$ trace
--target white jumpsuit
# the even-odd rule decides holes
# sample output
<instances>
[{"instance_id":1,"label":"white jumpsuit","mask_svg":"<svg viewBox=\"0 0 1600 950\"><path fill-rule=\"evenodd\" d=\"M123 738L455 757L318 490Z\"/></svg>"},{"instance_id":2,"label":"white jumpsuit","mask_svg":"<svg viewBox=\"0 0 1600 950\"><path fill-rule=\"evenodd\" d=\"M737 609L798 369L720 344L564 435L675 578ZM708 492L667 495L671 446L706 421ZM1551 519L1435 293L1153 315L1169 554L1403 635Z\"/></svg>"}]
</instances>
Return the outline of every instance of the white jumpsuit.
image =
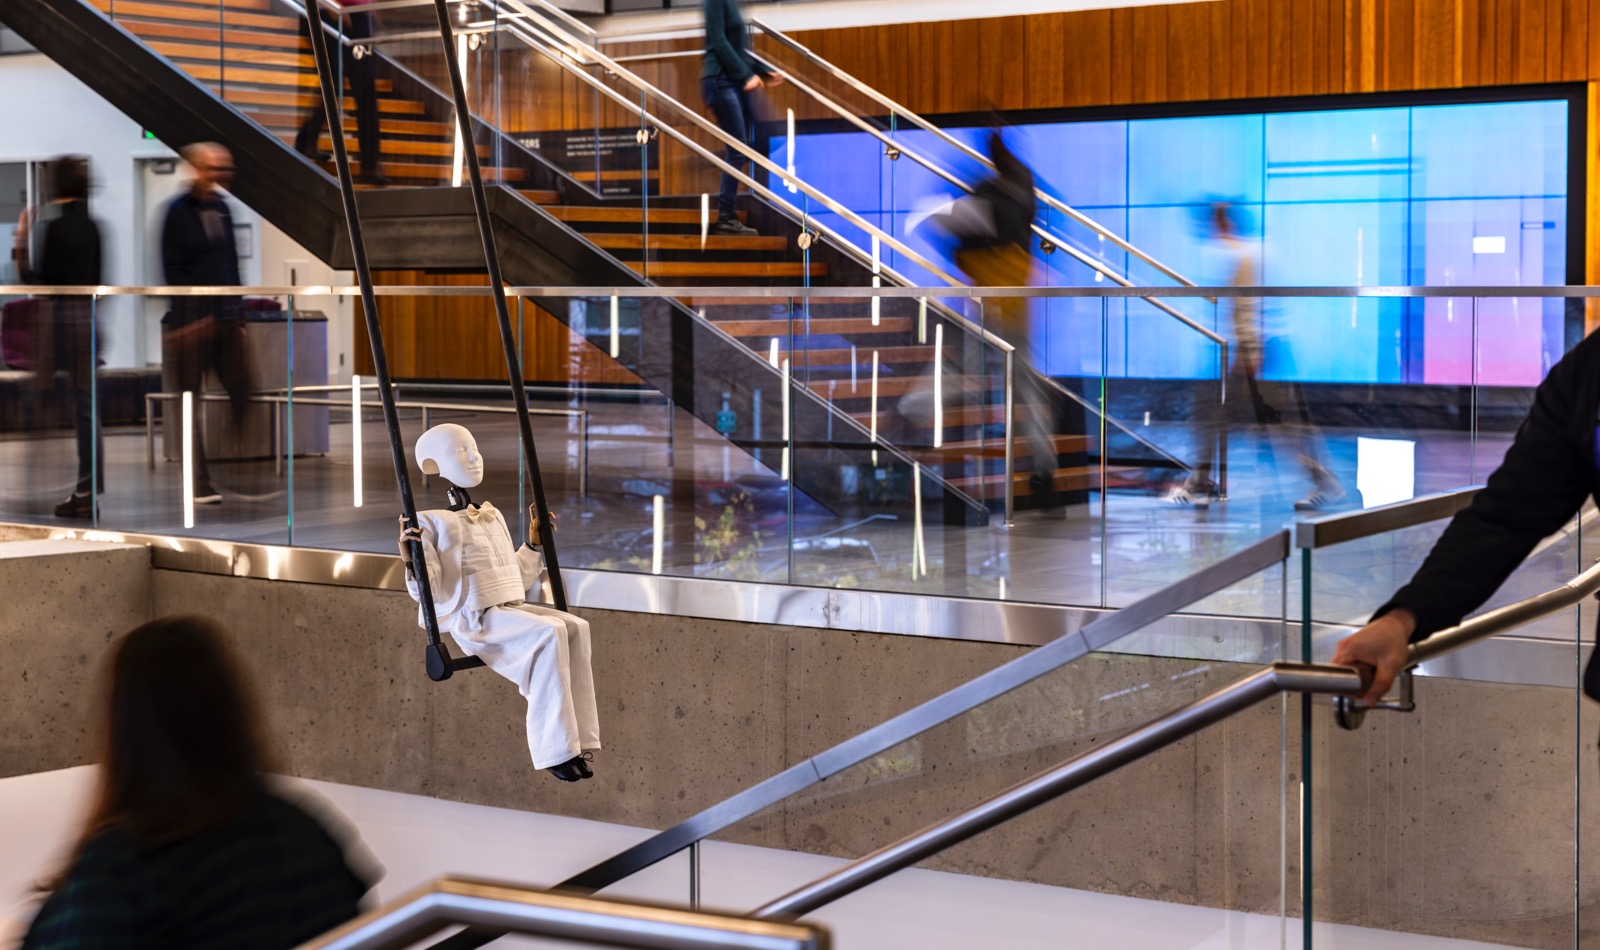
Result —
<instances>
[{"instance_id":1,"label":"white jumpsuit","mask_svg":"<svg viewBox=\"0 0 1600 950\"><path fill-rule=\"evenodd\" d=\"M546 605L526 602L530 591L536 595L544 574L543 556L531 548L514 549L504 516L488 502L458 510L430 510L417 513L439 629L449 631L465 654L481 658L487 666L515 683L528 704L526 728L533 765L540 770L564 763L583 751L601 748L591 663L589 622ZM406 587L420 604L417 580L408 574Z\"/></svg>"}]
</instances>

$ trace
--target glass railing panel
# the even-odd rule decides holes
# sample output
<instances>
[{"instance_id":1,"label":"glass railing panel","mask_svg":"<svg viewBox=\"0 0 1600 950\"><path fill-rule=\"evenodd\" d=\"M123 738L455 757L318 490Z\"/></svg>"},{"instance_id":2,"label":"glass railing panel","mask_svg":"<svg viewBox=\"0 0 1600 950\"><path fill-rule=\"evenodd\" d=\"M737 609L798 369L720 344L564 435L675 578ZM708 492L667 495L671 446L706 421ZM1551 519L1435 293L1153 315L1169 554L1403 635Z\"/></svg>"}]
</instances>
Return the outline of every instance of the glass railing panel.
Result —
<instances>
[{"instance_id":1,"label":"glass railing panel","mask_svg":"<svg viewBox=\"0 0 1600 950\"><path fill-rule=\"evenodd\" d=\"M1592 751L1584 740L1594 725L1581 692L1583 650L1594 624L1588 602L1435 662L1414 679L1415 712L1370 711L1359 731L1342 731L1322 704L1311 721L1312 780L1309 792L1313 946L1341 947L1341 932L1355 927L1513 947L1559 947L1581 943L1582 923L1574 908L1583 906L1593 875L1578 843L1584 836L1579 798L1593 793ZM1560 555L1549 554L1548 572L1531 562L1523 572L1559 576L1566 581L1581 568L1575 543ZM1324 657L1347 627L1319 628L1317 652ZM1369 610L1393 592L1385 586L1372 591ZM1316 552L1319 565L1338 548Z\"/></svg>"}]
</instances>

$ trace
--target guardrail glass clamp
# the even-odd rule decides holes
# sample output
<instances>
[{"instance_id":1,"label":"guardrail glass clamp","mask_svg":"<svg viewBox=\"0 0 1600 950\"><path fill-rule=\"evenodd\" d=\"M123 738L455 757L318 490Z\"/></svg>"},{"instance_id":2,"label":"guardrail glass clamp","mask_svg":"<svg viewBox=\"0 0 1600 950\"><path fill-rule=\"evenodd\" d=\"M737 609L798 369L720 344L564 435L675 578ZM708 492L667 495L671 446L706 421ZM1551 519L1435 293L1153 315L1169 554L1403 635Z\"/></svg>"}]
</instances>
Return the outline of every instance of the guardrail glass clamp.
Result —
<instances>
[{"instance_id":1,"label":"guardrail glass clamp","mask_svg":"<svg viewBox=\"0 0 1600 950\"><path fill-rule=\"evenodd\" d=\"M1368 705L1356 697L1339 695L1333 698L1336 721L1341 728L1352 731L1359 729L1368 711L1381 710L1404 712L1415 711L1413 671L1408 669L1401 673L1397 679L1399 694L1397 698L1386 698L1375 704Z\"/></svg>"}]
</instances>

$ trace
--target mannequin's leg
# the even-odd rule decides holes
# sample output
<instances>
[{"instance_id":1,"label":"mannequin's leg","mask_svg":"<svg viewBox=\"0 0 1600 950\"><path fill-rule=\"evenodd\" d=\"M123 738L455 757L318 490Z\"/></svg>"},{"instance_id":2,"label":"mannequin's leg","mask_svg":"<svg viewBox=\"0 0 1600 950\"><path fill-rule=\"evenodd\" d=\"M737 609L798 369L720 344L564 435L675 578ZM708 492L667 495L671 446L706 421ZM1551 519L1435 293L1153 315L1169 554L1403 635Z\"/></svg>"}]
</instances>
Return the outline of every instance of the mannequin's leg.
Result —
<instances>
[{"instance_id":1,"label":"mannequin's leg","mask_svg":"<svg viewBox=\"0 0 1600 950\"><path fill-rule=\"evenodd\" d=\"M463 652L479 657L494 671L513 681L528 704L526 723L531 758L535 767L543 770L566 762L582 752L578 724L568 687L566 631L562 623L515 607L495 607L483 612L480 630L453 630Z\"/></svg>"}]
</instances>

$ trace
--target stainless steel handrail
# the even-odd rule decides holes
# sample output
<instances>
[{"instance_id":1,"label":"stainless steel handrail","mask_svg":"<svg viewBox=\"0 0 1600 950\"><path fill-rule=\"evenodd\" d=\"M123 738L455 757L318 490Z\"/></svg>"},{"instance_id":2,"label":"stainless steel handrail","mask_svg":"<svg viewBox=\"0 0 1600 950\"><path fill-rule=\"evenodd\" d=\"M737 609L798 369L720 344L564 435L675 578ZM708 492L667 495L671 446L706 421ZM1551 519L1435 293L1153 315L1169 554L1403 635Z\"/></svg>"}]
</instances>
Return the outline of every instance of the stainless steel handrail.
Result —
<instances>
[{"instance_id":1,"label":"stainless steel handrail","mask_svg":"<svg viewBox=\"0 0 1600 950\"><path fill-rule=\"evenodd\" d=\"M1108 744L1079 755L960 814L885 847L754 911L752 917L800 916L959 843L1279 693L1292 692L1333 695L1348 703L1371 686L1371 668L1278 662L1196 702L1180 708ZM1558 612L1600 591L1600 563L1595 564L1562 586L1471 619L1409 646L1406 669Z\"/></svg>"},{"instance_id":2,"label":"stainless steel handrail","mask_svg":"<svg viewBox=\"0 0 1600 950\"><path fill-rule=\"evenodd\" d=\"M1299 521L1294 524L1295 547L1312 550L1419 525L1451 517L1471 504L1483 486L1469 487L1433 494L1370 509L1340 513Z\"/></svg>"},{"instance_id":3,"label":"stainless steel handrail","mask_svg":"<svg viewBox=\"0 0 1600 950\"><path fill-rule=\"evenodd\" d=\"M1288 558L1290 537L1286 531L1274 534L1130 605L1060 637L797 764L564 881L561 886L588 891L604 888L748 817L865 760L1051 672L1087 654L1102 649L1160 619Z\"/></svg>"},{"instance_id":4,"label":"stainless steel handrail","mask_svg":"<svg viewBox=\"0 0 1600 950\"><path fill-rule=\"evenodd\" d=\"M599 946L688 950L731 948L738 950L825 950L831 945L828 931L814 925L760 921L738 916L557 893L512 884L446 876L427 884L326 934L301 945L300 950L398 950L459 924Z\"/></svg>"},{"instance_id":5,"label":"stainless steel handrail","mask_svg":"<svg viewBox=\"0 0 1600 950\"><path fill-rule=\"evenodd\" d=\"M874 852L765 905L750 914L758 920L803 915L1037 807L1282 692L1357 696L1371 678L1350 667L1278 662L1152 722L1116 740L1079 755L972 808Z\"/></svg>"},{"instance_id":6,"label":"stainless steel handrail","mask_svg":"<svg viewBox=\"0 0 1600 950\"><path fill-rule=\"evenodd\" d=\"M890 234L870 223L848 208L775 163L745 143L729 135L714 123L590 45L582 51L585 56L629 85L662 103L698 129L782 181L794 184L798 190L858 228L952 286L960 286L961 282ZM642 107L598 80L564 62L560 64L607 94L722 170L736 175L753 189L758 189L768 201L786 209L802 222L807 222L809 216L769 189L757 183ZM807 225L828 233L840 246L870 265L870 255L835 233L811 220ZM507 6L530 17L537 16L524 0L484 0ZM521 21L513 21L505 28L516 34ZM553 6L546 0L531 0L542 8ZM534 38L524 35L518 37L531 44ZM892 273L880 264L880 269L886 274ZM903 284L909 282L895 275Z\"/></svg>"},{"instance_id":7,"label":"stainless steel handrail","mask_svg":"<svg viewBox=\"0 0 1600 950\"><path fill-rule=\"evenodd\" d=\"M829 73L918 127L929 132L987 167L993 168L993 163L987 157L951 136L942 129L857 79L779 30L775 29L758 18L750 18L751 24ZM1072 218L1159 271L1186 286L1195 286L1192 281L1139 249L1102 225L1036 187L1036 194L1042 202Z\"/></svg>"},{"instance_id":8,"label":"stainless steel handrail","mask_svg":"<svg viewBox=\"0 0 1600 950\"><path fill-rule=\"evenodd\" d=\"M916 162L947 182L969 193L974 192L974 187L947 169L903 143L889 137L842 105L789 73L785 79L791 86L814 99L849 122L905 157ZM1125 287L1133 286L1133 282L1106 264L1085 253L1064 237L1055 234L1036 223L1031 223L1030 230L1040 239L1060 248L1086 266ZM1223 337L1156 297L1148 296L1142 299L1219 345L1226 346L1227 342ZM778 67L757 54L756 59L769 66Z\"/></svg>"}]
</instances>

